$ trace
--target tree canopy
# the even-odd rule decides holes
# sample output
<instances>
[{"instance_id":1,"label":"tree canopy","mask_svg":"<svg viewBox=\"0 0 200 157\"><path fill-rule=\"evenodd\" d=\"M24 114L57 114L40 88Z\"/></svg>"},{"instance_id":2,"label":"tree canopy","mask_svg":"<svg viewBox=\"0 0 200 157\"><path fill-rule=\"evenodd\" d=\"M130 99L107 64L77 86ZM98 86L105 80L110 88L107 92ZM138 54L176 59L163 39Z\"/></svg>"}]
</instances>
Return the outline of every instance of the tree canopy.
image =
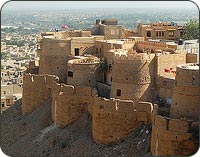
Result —
<instances>
[{"instance_id":1,"label":"tree canopy","mask_svg":"<svg viewBox=\"0 0 200 157\"><path fill-rule=\"evenodd\" d=\"M196 20L192 20L192 19L186 23L183 27L184 31L183 32L183 39L187 40L194 39L199 39L199 22Z\"/></svg>"}]
</instances>

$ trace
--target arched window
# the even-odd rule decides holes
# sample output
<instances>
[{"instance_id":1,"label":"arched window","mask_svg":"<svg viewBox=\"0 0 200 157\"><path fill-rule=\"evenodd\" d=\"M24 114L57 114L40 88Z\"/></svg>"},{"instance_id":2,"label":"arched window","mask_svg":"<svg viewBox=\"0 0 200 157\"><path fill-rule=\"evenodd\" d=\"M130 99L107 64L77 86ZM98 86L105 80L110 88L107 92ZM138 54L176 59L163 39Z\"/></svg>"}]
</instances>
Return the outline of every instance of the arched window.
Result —
<instances>
[{"instance_id":1,"label":"arched window","mask_svg":"<svg viewBox=\"0 0 200 157\"><path fill-rule=\"evenodd\" d=\"M151 31L147 31L147 37L151 37Z\"/></svg>"}]
</instances>

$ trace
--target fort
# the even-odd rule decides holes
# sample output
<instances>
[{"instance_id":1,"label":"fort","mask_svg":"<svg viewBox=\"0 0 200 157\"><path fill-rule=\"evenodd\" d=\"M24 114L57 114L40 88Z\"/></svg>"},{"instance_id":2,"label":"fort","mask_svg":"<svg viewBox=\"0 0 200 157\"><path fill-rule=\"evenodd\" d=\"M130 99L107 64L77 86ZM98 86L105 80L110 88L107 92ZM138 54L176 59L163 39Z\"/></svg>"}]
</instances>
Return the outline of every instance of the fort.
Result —
<instances>
[{"instance_id":1,"label":"fort","mask_svg":"<svg viewBox=\"0 0 200 157\"><path fill-rule=\"evenodd\" d=\"M139 25L138 30L134 31L126 30L123 26L119 26L117 19L105 19L103 20L97 20L93 28L86 30L74 30L58 32L50 32L42 33L38 43L39 67L35 62L31 62L23 81L22 111L24 116L28 115L41 105L50 100L51 104L51 116L53 121L57 127L62 128L66 127L80 118L84 112L89 112L92 119L92 135L95 142L99 144L108 144L117 142L128 137L128 135L142 124L151 124L152 128L151 139L151 151L152 155L187 155L195 152L197 147L192 139L192 129L199 124L199 87L199 64L197 59L197 55L190 54L175 43L164 41L155 41L149 40L149 31L156 36L157 28L167 29L171 40L181 37L182 28L176 25L170 25L166 23L152 24L147 26ZM168 116L162 114L159 109L163 108L154 102L158 97L167 101L169 108ZM162 39L170 39L161 33ZM152 35L152 39L156 39Z\"/></svg>"}]
</instances>

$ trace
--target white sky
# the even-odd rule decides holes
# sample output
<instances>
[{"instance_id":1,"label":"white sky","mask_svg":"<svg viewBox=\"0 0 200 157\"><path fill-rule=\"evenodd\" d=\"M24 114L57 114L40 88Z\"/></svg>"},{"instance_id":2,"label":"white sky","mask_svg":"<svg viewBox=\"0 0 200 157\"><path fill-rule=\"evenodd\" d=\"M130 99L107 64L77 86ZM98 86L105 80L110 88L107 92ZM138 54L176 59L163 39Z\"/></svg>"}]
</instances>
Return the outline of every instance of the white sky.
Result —
<instances>
[{"instance_id":1,"label":"white sky","mask_svg":"<svg viewBox=\"0 0 200 157\"><path fill-rule=\"evenodd\" d=\"M197 6L193 3L189 1L56 1L58 2L54 1L9 1L4 5L2 10L11 9L33 9L37 8L48 9L60 9L79 8L193 8L193 9L197 10Z\"/></svg>"}]
</instances>

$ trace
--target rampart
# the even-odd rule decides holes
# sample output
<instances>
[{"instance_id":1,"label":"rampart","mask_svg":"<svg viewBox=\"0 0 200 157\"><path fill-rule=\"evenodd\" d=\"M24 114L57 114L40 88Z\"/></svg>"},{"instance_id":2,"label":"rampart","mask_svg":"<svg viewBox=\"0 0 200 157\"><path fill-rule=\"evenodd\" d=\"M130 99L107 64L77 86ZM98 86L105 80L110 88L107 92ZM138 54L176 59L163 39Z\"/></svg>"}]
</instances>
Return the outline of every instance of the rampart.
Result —
<instances>
[{"instance_id":1,"label":"rampart","mask_svg":"<svg viewBox=\"0 0 200 157\"><path fill-rule=\"evenodd\" d=\"M114 62L112 65L112 81L111 92L110 97L115 98L126 99L130 99L134 101L147 101L151 100L151 96L154 85L154 71L155 67L154 54L134 54L116 53L120 50L117 50L114 57Z\"/></svg>"},{"instance_id":2,"label":"rampart","mask_svg":"<svg viewBox=\"0 0 200 157\"><path fill-rule=\"evenodd\" d=\"M53 36L55 38L65 39L69 37L89 37L91 36L91 32L90 31L74 30L72 31L61 31L55 32L57 31L53 32L49 32L41 33L41 36L44 37Z\"/></svg>"},{"instance_id":3,"label":"rampart","mask_svg":"<svg viewBox=\"0 0 200 157\"><path fill-rule=\"evenodd\" d=\"M150 41L137 41L136 46L137 44L136 48L137 46L136 50L139 51L145 52L143 51L156 52L157 50L170 51L174 51L178 48L177 47L176 45L171 45L164 42Z\"/></svg>"},{"instance_id":4,"label":"rampart","mask_svg":"<svg viewBox=\"0 0 200 157\"><path fill-rule=\"evenodd\" d=\"M52 92L53 87L54 89L54 83L57 82L58 82L59 78L55 76L51 75L43 75L25 74L23 80L23 88L22 107L22 111L23 115L26 115L30 113L35 109L44 103L47 99L51 98Z\"/></svg>"},{"instance_id":5,"label":"rampart","mask_svg":"<svg viewBox=\"0 0 200 157\"><path fill-rule=\"evenodd\" d=\"M55 123L59 128L63 128L77 120L87 109L89 104L93 102L92 95L92 88L90 87L83 86L75 87L70 85L60 84L55 84L52 101L52 118Z\"/></svg>"},{"instance_id":6,"label":"rampart","mask_svg":"<svg viewBox=\"0 0 200 157\"><path fill-rule=\"evenodd\" d=\"M107 144L119 141L127 137L130 133L132 131L136 128L143 122L143 123L147 123L151 122L151 115L153 111L153 107L151 103L142 102L137 104L134 104L134 102L130 100L108 99L96 97L94 99L92 117L92 127L93 139L98 143Z\"/></svg>"},{"instance_id":7,"label":"rampart","mask_svg":"<svg viewBox=\"0 0 200 157\"><path fill-rule=\"evenodd\" d=\"M190 131L192 127L196 124L196 122L178 119L173 119L166 117L161 116L159 115L155 115L155 118L152 123L152 127L151 146L151 151L153 156L178 156L176 155L182 156L189 155L193 153L198 149L192 140L192 134Z\"/></svg>"},{"instance_id":8,"label":"rampart","mask_svg":"<svg viewBox=\"0 0 200 157\"><path fill-rule=\"evenodd\" d=\"M187 63L189 64L185 64L177 66L177 72L175 80L175 86L173 90L173 99L170 113L172 118L179 118L183 117L195 120L198 120L199 118L199 106L200 98L199 89L200 85L199 70L199 65L197 64L191 63Z\"/></svg>"}]
</instances>

